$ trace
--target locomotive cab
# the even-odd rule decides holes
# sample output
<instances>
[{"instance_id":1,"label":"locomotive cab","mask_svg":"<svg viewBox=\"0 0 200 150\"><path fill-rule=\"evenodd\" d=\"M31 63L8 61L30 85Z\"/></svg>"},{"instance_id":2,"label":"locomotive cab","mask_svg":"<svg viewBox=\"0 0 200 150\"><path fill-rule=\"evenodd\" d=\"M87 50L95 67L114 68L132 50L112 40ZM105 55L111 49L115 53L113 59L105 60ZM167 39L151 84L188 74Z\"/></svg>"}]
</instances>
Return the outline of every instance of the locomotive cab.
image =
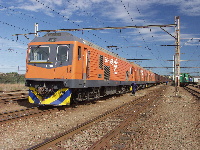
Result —
<instances>
[{"instance_id":1,"label":"locomotive cab","mask_svg":"<svg viewBox=\"0 0 200 150\"><path fill-rule=\"evenodd\" d=\"M68 37L66 33L55 34L48 34L43 37L36 37L29 45L27 52L27 57L26 64L27 62L26 76L25 74L26 80L26 84L29 88L29 102L33 103L42 104L47 104L64 105L69 104L69 100L71 93L69 89L67 84L72 72L72 67L71 69L73 57L74 39L68 41L64 41L63 36L64 38L63 34L64 34ZM66 99L65 93L69 93L67 95L68 100L65 103Z\"/></svg>"}]
</instances>

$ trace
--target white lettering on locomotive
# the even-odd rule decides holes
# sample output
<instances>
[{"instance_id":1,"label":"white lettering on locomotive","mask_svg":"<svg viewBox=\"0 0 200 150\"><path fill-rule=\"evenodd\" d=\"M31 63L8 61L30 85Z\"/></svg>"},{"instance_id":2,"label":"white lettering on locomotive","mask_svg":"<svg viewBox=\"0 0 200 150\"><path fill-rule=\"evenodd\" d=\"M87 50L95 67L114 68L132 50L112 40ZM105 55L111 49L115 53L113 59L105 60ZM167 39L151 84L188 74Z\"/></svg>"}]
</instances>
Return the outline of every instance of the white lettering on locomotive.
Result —
<instances>
[{"instance_id":1,"label":"white lettering on locomotive","mask_svg":"<svg viewBox=\"0 0 200 150\"><path fill-rule=\"evenodd\" d=\"M117 63L118 65L118 60L116 59L110 59L109 61L109 58L105 57L105 63L109 63L110 61L110 64L114 67L113 72L114 70L114 74L118 74L118 72L116 71L118 67Z\"/></svg>"}]
</instances>

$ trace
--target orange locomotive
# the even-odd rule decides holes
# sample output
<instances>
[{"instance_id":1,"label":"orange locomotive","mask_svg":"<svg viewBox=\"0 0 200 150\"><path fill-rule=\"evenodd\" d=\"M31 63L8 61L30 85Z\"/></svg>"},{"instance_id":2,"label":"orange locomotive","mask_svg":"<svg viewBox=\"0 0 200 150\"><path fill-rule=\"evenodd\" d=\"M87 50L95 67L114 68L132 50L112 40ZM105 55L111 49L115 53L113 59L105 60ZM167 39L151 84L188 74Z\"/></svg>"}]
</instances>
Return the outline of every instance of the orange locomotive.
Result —
<instances>
[{"instance_id":1,"label":"orange locomotive","mask_svg":"<svg viewBox=\"0 0 200 150\"><path fill-rule=\"evenodd\" d=\"M30 42L27 54L27 69L25 77L26 79L26 84L29 88L29 102L44 105L69 105L71 101L80 101L98 98L102 96L118 93L125 93L130 91L130 86L133 81L140 85L155 84L155 74L133 63L128 62L127 60L92 43L74 36L65 32L61 32L59 33L48 33L42 37L37 37Z\"/></svg>"}]
</instances>

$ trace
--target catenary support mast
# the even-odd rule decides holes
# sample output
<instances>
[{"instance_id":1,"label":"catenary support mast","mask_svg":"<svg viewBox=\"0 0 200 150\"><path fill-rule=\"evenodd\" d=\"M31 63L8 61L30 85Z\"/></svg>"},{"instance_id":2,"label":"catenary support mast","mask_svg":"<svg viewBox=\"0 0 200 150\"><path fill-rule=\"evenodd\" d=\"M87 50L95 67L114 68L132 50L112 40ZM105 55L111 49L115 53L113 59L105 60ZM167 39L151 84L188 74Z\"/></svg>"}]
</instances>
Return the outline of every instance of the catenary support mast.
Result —
<instances>
[{"instance_id":1,"label":"catenary support mast","mask_svg":"<svg viewBox=\"0 0 200 150\"><path fill-rule=\"evenodd\" d=\"M179 16L175 16L175 22L176 26L175 29L175 33L176 37L175 42L176 47L175 48L175 72L173 73L175 73L174 77L175 75L175 95L176 97L179 93L180 81L180 18Z\"/></svg>"}]
</instances>

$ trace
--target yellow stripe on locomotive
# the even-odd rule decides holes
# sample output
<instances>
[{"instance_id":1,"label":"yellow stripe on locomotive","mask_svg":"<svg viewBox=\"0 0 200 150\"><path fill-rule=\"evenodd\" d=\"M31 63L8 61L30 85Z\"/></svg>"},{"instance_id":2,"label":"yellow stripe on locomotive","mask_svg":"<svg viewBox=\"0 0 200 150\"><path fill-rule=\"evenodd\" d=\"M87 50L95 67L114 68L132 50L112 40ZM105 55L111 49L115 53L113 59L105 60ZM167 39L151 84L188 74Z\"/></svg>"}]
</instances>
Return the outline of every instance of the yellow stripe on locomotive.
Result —
<instances>
[{"instance_id":1,"label":"yellow stripe on locomotive","mask_svg":"<svg viewBox=\"0 0 200 150\"><path fill-rule=\"evenodd\" d=\"M30 103L45 105L70 105L71 94L71 90L67 88L64 88L60 89L53 94L47 97L43 97L38 93L36 88L32 87L30 87L29 90L29 98L28 98Z\"/></svg>"}]
</instances>

